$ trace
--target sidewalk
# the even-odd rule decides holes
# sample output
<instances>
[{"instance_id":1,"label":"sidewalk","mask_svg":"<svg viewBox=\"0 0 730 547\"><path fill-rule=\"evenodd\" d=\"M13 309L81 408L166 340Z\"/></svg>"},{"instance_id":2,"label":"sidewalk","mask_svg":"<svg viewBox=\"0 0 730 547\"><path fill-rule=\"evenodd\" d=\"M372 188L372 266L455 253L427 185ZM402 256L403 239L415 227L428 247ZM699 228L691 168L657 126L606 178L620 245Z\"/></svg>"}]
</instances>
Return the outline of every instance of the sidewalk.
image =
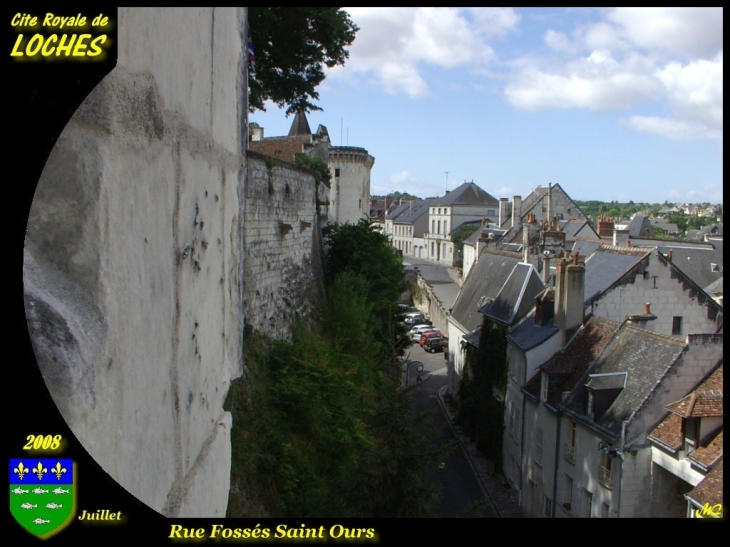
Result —
<instances>
[{"instance_id":1,"label":"sidewalk","mask_svg":"<svg viewBox=\"0 0 730 547\"><path fill-rule=\"evenodd\" d=\"M446 415L450 426L459 440L460 445L465 454L476 477L482 491L492 502L497 515L502 518L522 518L526 516L519 505L517 493L509 484L506 478L498 472L488 477L487 468L487 460L465 434L453 423L454 415L443 397L448 386L444 386L439 391L438 396L439 404Z\"/></svg>"}]
</instances>

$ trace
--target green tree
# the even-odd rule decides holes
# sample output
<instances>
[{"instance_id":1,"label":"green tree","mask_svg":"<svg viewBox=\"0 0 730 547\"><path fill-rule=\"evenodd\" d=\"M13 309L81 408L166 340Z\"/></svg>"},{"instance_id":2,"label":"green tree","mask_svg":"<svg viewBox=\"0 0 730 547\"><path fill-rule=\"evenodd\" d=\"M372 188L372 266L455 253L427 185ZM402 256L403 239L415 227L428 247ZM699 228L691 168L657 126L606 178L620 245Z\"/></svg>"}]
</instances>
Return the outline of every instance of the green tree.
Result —
<instances>
[{"instance_id":1,"label":"green tree","mask_svg":"<svg viewBox=\"0 0 730 547\"><path fill-rule=\"evenodd\" d=\"M463 224L453 231L451 235L451 239L454 245L454 248L458 251L462 250L463 244L465 240L472 235L479 229L480 225L478 224Z\"/></svg>"},{"instance_id":2,"label":"green tree","mask_svg":"<svg viewBox=\"0 0 730 547\"><path fill-rule=\"evenodd\" d=\"M264 101L271 100L280 108L286 107L287 115L300 111L323 110L310 102L319 98L316 88L325 78L324 67L342 66L349 55L347 47L352 43L359 28L352 22L346 11L336 7L249 7L248 12L250 32L255 52L255 70L249 77L249 111L264 110Z\"/></svg>"}]
</instances>

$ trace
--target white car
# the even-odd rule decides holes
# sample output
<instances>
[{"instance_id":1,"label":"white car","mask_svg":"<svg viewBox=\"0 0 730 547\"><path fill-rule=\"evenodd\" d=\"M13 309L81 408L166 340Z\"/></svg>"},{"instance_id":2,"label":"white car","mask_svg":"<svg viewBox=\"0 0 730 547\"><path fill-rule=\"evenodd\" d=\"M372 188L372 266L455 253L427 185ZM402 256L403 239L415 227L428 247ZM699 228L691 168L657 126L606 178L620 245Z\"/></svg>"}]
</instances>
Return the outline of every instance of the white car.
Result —
<instances>
[{"instance_id":1,"label":"white car","mask_svg":"<svg viewBox=\"0 0 730 547\"><path fill-rule=\"evenodd\" d=\"M439 330L430 325L422 324L414 327L410 330L411 337L413 341L419 341L420 337L423 332Z\"/></svg>"}]
</instances>

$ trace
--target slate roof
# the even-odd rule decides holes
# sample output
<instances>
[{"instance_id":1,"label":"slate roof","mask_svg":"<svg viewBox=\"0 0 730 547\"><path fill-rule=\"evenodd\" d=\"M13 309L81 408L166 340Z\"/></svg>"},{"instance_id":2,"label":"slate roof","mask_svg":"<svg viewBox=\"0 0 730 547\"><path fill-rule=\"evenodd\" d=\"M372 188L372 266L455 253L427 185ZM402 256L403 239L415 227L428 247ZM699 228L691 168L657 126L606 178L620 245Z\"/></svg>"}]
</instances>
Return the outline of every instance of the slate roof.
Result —
<instances>
[{"instance_id":1,"label":"slate roof","mask_svg":"<svg viewBox=\"0 0 730 547\"><path fill-rule=\"evenodd\" d=\"M561 229L566 235L565 237L566 241L573 241L580 233L582 237L591 238L595 238L598 240L598 234L596 234L588 220L570 219L572 220L560 220L558 223Z\"/></svg>"},{"instance_id":2,"label":"slate roof","mask_svg":"<svg viewBox=\"0 0 730 547\"><path fill-rule=\"evenodd\" d=\"M288 136L291 137L297 135L304 135L311 136L312 132L308 123L306 115L302 110L296 113Z\"/></svg>"},{"instance_id":3,"label":"slate roof","mask_svg":"<svg viewBox=\"0 0 730 547\"><path fill-rule=\"evenodd\" d=\"M423 215L428 213L429 207L434 204L434 200L428 200L422 201L413 204L412 207L408 207L398 215L398 217L393 219L394 224L412 224L422 217ZM419 237L416 233L414 237Z\"/></svg>"},{"instance_id":4,"label":"slate roof","mask_svg":"<svg viewBox=\"0 0 730 547\"><path fill-rule=\"evenodd\" d=\"M619 328L619 323L601 317L590 315L583 326L570 341L568 345L556 354L539 368L548 374L548 405L557 406L561 401L563 392L571 392L584 376L587 369L602 352ZM526 386L525 390L537 397L540 390L540 374L536 374Z\"/></svg>"},{"instance_id":5,"label":"slate roof","mask_svg":"<svg viewBox=\"0 0 730 547\"><path fill-rule=\"evenodd\" d=\"M478 313L478 309L485 304L488 298L495 299L515 265L519 262L519 258L497 251L483 252L471 269L459 293L452 309L451 315L455 321L469 332L477 328L482 322L482 316Z\"/></svg>"},{"instance_id":6,"label":"slate roof","mask_svg":"<svg viewBox=\"0 0 730 547\"><path fill-rule=\"evenodd\" d=\"M410 205L408 202L403 204L399 205L394 209L387 213L385 218L388 220L396 220L398 216L408 209Z\"/></svg>"},{"instance_id":7,"label":"slate roof","mask_svg":"<svg viewBox=\"0 0 730 547\"><path fill-rule=\"evenodd\" d=\"M703 289L709 294L712 295L719 294L723 294L723 277L721 277Z\"/></svg>"},{"instance_id":8,"label":"slate roof","mask_svg":"<svg viewBox=\"0 0 730 547\"><path fill-rule=\"evenodd\" d=\"M554 324L554 318L542 325L534 321L534 308L526 317L525 320L509 333L507 334L507 338L513 342L518 347L524 351L527 351L537 346L550 338L560 330Z\"/></svg>"},{"instance_id":9,"label":"slate roof","mask_svg":"<svg viewBox=\"0 0 730 547\"><path fill-rule=\"evenodd\" d=\"M450 191L442 197L431 203L431 205L464 205L479 206L498 207L499 203L497 199L492 196L472 182L468 182L461 185L455 189Z\"/></svg>"},{"instance_id":10,"label":"slate roof","mask_svg":"<svg viewBox=\"0 0 730 547\"><path fill-rule=\"evenodd\" d=\"M488 227L484 228L478 229L470 236L464 240L464 243L476 247L477 240L482 233L484 233L486 237L490 232L494 234L491 241L496 241L500 239L508 230L499 229L497 224L492 223Z\"/></svg>"},{"instance_id":11,"label":"slate roof","mask_svg":"<svg viewBox=\"0 0 730 547\"><path fill-rule=\"evenodd\" d=\"M697 486L685 495L685 498L689 500L696 506L701 507L707 502L712 506L723 503L723 462L721 459L718 463Z\"/></svg>"},{"instance_id":12,"label":"slate roof","mask_svg":"<svg viewBox=\"0 0 730 547\"><path fill-rule=\"evenodd\" d=\"M643 215L636 214L627 227L630 238L642 238L646 237L650 238L654 237L654 234L650 219Z\"/></svg>"},{"instance_id":13,"label":"slate roof","mask_svg":"<svg viewBox=\"0 0 730 547\"><path fill-rule=\"evenodd\" d=\"M494 321L510 326L523 317L534 307L535 296L543 290L545 286L536 269L529 264L517 263L514 267L508 278L493 301L482 306L478 311Z\"/></svg>"},{"instance_id":14,"label":"slate roof","mask_svg":"<svg viewBox=\"0 0 730 547\"><path fill-rule=\"evenodd\" d=\"M583 420L596 426L615 439L619 438L623 421L629 421L650 395L684 350L684 341L655 333L628 323L624 322L593 364L584 374L561 406L567 412ZM590 375L611 373L626 372L626 387L621 390L607 409L592 420L586 414L586 390L585 385Z\"/></svg>"},{"instance_id":15,"label":"slate roof","mask_svg":"<svg viewBox=\"0 0 730 547\"><path fill-rule=\"evenodd\" d=\"M600 295L626 274L641 263L647 257L651 254L652 250L644 248L639 249L619 247L603 244L585 260L585 273L584 302L587 306Z\"/></svg>"}]
</instances>

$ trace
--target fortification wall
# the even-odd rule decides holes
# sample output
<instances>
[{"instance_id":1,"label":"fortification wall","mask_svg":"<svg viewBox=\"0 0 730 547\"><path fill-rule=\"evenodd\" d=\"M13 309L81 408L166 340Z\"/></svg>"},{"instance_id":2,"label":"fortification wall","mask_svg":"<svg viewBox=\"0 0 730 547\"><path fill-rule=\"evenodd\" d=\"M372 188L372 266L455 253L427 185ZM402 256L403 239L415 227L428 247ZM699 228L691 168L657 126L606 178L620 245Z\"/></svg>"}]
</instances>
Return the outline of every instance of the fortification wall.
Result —
<instances>
[{"instance_id":1,"label":"fortification wall","mask_svg":"<svg viewBox=\"0 0 730 547\"><path fill-rule=\"evenodd\" d=\"M297 318L307 319L311 317L321 289L321 241L315 201L316 188L313 173L288 163L248 151L248 173L244 204L245 229L244 248L244 297L246 324L273 338L286 339L290 337L293 321Z\"/></svg>"},{"instance_id":2,"label":"fortification wall","mask_svg":"<svg viewBox=\"0 0 730 547\"><path fill-rule=\"evenodd\" d=\"M118 9L118 66L90 95L62 133L41 176L29 217L24 260L24 290L29 329L39 367L62 415L83 446L110 476L144 503L168 517L225 517L230 479L230 414L222 409L231 380L242 373L242 312L243 244L241 206L245 173L244 139L247 108L245 37L246 8L145 9Z\"/></svg>"}]
</instances>

